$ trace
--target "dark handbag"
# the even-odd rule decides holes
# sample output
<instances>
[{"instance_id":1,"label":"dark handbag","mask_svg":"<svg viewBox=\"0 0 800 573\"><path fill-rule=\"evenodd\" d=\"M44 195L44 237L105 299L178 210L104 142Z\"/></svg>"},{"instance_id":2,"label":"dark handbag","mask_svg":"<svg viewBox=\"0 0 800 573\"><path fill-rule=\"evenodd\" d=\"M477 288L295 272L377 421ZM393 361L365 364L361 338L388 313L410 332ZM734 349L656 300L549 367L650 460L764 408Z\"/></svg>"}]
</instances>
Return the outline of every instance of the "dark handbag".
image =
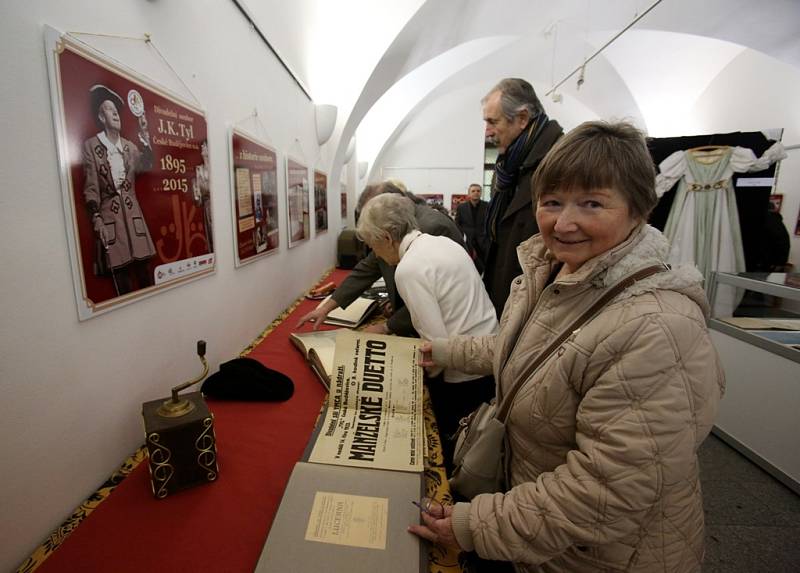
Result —
<instances>
[{"instance_id":1,"label":"dark handbag","mask_svg":"<svg viewBox=\"0 0 800 573\"><path fill-rule=\"evenodd\" d=\"M505 424L515 396L522 386L549 356L570 336L575 333L617 295L637 281L669 268L665 265L654 265L645 268L619 281L554 339L528 366L515 385L499 404L495 400L481 405L471 414L460 421L460 427L455 436L456 442L453 459L454 469L453 474L449 481L451 490L469 499L479 494L504 491L505 473L504 461L505 441Z\"/></svg>"}]
</instances>

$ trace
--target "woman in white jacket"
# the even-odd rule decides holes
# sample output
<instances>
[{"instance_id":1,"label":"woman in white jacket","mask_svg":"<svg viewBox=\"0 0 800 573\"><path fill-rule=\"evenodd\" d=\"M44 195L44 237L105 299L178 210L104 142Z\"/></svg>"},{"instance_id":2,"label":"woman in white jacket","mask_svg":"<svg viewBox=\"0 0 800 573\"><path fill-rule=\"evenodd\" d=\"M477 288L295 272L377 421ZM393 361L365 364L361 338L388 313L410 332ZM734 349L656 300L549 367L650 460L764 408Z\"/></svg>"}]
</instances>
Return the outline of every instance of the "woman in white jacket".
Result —
<instances>
[{"instance_id":1,"label":"woman in white jacket","mask_svg":"<svg viewBox=\"0 0 800 573\"><path fill-rule=\"evenodd\" d=\"M676 267L639 281L621 293L594 318L576 332L526 380L514 400L506 427L507 491L476 496L470 502L448 507L440 518L423 515L424 523L409 530L433 542L475 552L482 558L512 562L517 571L558 572L699 572L704 550L703 512L696 452L712 426L725 381L704 321L709 309L702 288L702 275L692 267ZM630 125L588 121L558 141L533 177L533 196L540 233L519 246L517 252L524 273L512 285L496 336L440 338L424 348L422 363L454 367L469 373L494 372L499 400L518 382L528 364L571 322L620 279L666 259L669 247L662 233L644 223L656 202L654 169L641 134Z\"/></svg>"},{"instance_id":2,"label":"woman in white jacket","mask_svg":"<svg viewBox=\"0 0 800 573\"><path fill-rule=\"evenodd\" d=\"M357 226L358 236L387 264L396 266L395 285L410 314L412 324L421 337L428 339L461 335L479 336L495 334L498 326L495 310L472 260L464 248L448 237L430 235L419 231L412 201L404 196L386 193L371 199L363 208ZM452 441L448 439L457 429L459 420L485 401L495 397L495 384L491 373L469 374L454 368L431 371L426 379L442 442L445 468L450 472L452 459Z\"/></svg>"}]
</instances>

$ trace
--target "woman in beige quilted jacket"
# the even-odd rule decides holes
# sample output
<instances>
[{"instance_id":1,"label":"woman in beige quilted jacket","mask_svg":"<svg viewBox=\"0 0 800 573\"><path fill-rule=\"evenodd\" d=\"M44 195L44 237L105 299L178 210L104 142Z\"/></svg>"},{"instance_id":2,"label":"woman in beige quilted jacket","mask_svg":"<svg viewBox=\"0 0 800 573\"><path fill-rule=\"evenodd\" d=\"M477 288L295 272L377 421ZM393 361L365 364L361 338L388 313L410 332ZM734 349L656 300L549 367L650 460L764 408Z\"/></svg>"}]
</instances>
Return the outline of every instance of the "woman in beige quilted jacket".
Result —
<instances>
[{"instance_id":1,"label":"woman in beige quilted jacket","mask_svg":"<svg viewBox=\"0 0 800 573\"><path fill-rule=\"evenodd\" d=\"M469 502L446 507L443 519L423 514L423 524L408 529L433 542L475 552L483 559L513 562L516 571L557 572L699 572L704 552L704 526L697 451L712 427L725 379L704 323L708 310L700 273L694 267L676 267L643 279L626 289L571 337L526 380L514 400L506 426L507 492L478 495ZM666 259L669 247L662 233L644 223L656 202L654 169L641 134L630 125L588 121L556 143L532 179L539 233L519 246L517 252L524 273L514 281L495 336L441 338L424 347L422 363L496 376L499 399L515 385L528 363L573 320L621 278Z\"/></svg>"}]
</instances>

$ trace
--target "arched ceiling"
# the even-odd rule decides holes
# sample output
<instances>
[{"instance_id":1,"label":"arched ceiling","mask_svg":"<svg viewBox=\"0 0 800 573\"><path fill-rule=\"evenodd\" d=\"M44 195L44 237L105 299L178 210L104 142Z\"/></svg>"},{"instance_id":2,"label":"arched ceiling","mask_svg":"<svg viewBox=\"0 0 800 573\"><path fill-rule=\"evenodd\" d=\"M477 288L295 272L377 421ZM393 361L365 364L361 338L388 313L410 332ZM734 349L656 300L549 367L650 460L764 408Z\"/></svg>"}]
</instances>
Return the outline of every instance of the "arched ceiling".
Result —
<instances>
[{"instance_id":1,"label":"arched ceiling","mask_svg":"<svg viewBox=\"0 0 800 573\"><path fill-rule=\"evenodd\" d=\"M574 78L558 90L600 116L631 117L641 120L652 132L669 128L661 118L679 114L737 54L746 48L758 50L800 69L800 34L796 34L800 16L800 2L793 0L768 0L756 3L749 0L626 0L503 0L388 0L373 2L353 0L297 0L290 2L239 0L284 60L306 86L317 103L333 103L339 108L331 179L338 177L349 141L359 129L358 160L374 161L384 146L422 105L448 86L482 82L490 86L501 77L514 74L529 79L542 95L654 3L655 7L586 67L586 83L577 91Z\"/></svg>"}]
</instances>

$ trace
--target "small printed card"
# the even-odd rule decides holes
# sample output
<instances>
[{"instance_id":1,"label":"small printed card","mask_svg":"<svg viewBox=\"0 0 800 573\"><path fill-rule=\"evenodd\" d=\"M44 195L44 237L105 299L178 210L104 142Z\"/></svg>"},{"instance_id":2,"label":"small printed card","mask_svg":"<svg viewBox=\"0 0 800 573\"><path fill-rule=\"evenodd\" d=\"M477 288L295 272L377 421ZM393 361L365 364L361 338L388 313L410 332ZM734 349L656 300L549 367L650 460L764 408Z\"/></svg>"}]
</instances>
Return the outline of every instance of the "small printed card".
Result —
<instances>
[{"instance_id":1,"label":"small printed card","mask_svg":"<svg viewBox=\"0 0 800 573\"><path fill-rule=\"evenodd\" d=\"M318 491L315 495L305 536L305 540L334 544L385 550L386 544L388 513L388 498L369 497Z\"/></svg>"}]
</instances>

